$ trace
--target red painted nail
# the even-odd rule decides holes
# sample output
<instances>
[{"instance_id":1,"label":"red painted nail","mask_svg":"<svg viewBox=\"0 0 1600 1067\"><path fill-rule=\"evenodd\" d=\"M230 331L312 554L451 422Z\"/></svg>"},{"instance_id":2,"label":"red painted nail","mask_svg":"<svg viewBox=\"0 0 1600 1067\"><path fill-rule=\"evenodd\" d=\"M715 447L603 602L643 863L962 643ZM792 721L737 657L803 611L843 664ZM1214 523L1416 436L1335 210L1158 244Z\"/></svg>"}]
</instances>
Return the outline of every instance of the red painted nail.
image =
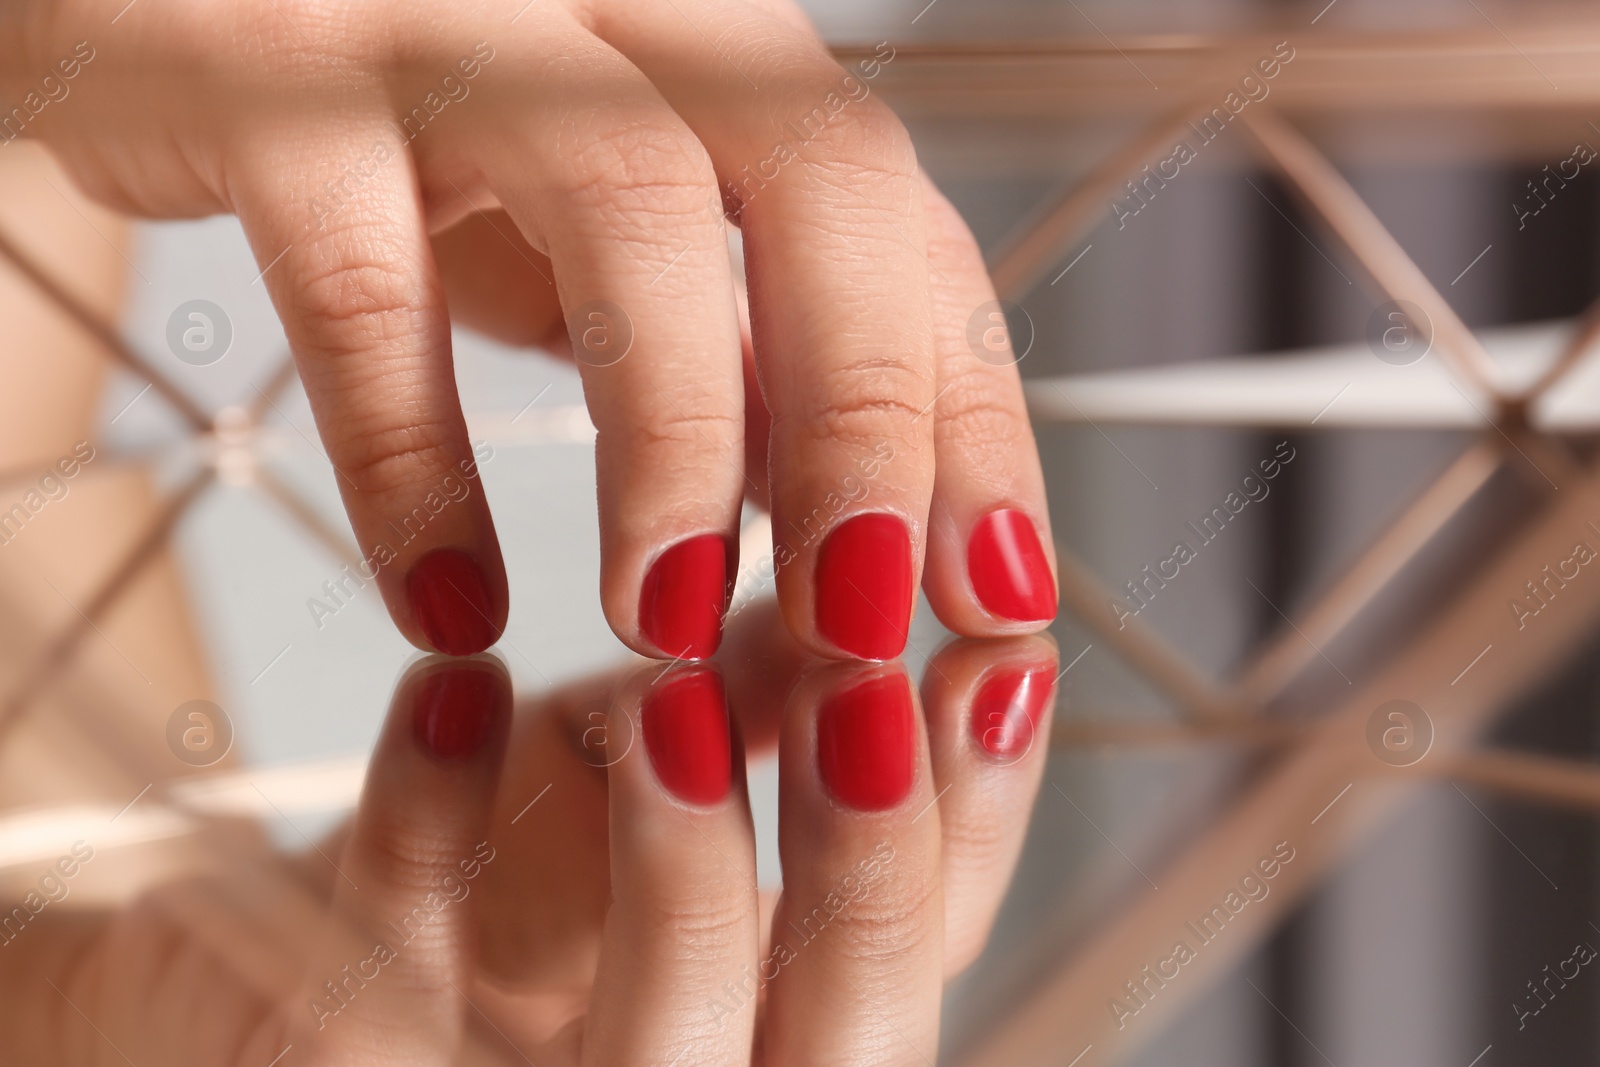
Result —
<instances>
[{"instance_id":1,"label":"red painted nail","mask_svg":"<svg viewBox=\"0 0 1600 1067\"><path fill-rule=\"evenodd\" d=\"M911 541L904 523L896 516L869 512L852 518L836 527L822 545L817 562L815 582L815 612L819 632L841 651L864 659L883 660L898 656L905 647L913 597Z\"/></svg>"},{"instance_id":2,"label":"red painted nail","mask_svg":"<svg viewBox=\"0 0 1600 1067\"><path fill-rule=\"evenodd\" d=\"M998 509L982 517L973 529L968 545L968 567L973 587L980 602L992 614L1011 620L1034 621L1054 619L1057 609L1056 586L1036 531L1030 519L1022 512L1012 509Z\"/></svg>"},{"instance_id":3,"label":"red painted nail","mask_svg":"<svg viewBox=\"0 0 1600 1067\"><path fill-rule=\"evenodd\" d=\"M720 644L722 621L728 598L729 551L726 539L714 533L686 539L668 548L654 562L644 580L640 594L639 621L642 632L664 655L699 660L713 655Z\"/></svg>"},{"instance_id":4,"label":"red painted nail","mask_svg":"<svg viewBox=\"0 0 1600 1067\"><path fill-rule=\"evenodd\" d=\"M722 678L714 670L699 668L678 672L655 686L647 695L641 710L644 739L652 767L663 786L680 799L697 805L714 805L728 795L731 782L731 740Z\"/></svg>"},{"instance_id":5,"label":"red painted nail","mask_svg":"<svg viewBox=\"0 0 1600 1067\"><path fill-rule=\"evenodd\" d=\"M419 680L413 693L413 730L418 741L442 759L463 762L478 752L489 736L502 702L502 681L489 670L459 667L442 669Z\"/></svg>"},{"instance_id":6,"label":"red painted nail","mask_svg":"<svg viewBox=\"0 0 1600 1067\"><path fill-rule=\"evenodd\" d=\"M982 683L973 699L970 722L973 736L988 753L999 759L1014 761L1027 754L1035 742L1037 727L1054 689L1054 664L1021 669L1009 669L998 672Z\"/></svg>"},{"instance_id":7,"label":"red painted nail","mask_svg":"<svg viewBox=\"0 0 1600 1067\"><path fill-rule=\"evenodd\" d=\"M407 591L418 623L429 643L441 653L460 656L476 654L486 649L498 639L500 632L492 620L492 609L486 580L475 561L465 552L449 548L434 550L421 558L412 568L407 578Z\"/></svg>"},{"instance_id":8,"label":"red painted nail","mask_svg":"<svg viewBox=\"0 0 1600 1067\"><path fill-rule=\"evenodd\" d=\"M890 808L905 798L911 787L913 775L915 721L908 682L902 674L895 672L858 683L825 699L817 715L817 746L819 774L831 794L842 803L861 810L876 811Z\"/></svg>"}]
</instances>

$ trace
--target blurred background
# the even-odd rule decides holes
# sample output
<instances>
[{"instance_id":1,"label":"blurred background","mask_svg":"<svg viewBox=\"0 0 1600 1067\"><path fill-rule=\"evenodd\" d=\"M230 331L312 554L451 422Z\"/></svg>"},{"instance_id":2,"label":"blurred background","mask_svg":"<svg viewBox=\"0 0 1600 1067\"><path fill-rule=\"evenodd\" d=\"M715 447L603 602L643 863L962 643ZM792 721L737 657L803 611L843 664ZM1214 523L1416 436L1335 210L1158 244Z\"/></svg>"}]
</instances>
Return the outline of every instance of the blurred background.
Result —
<instances>
[{"instance_id":1,"label":"blurred background","mask_svg":"<svg viewBox=\"0 0 1600 1067\"><path fill-rule=\"evenodd\" d=\"M1292 455L1276 478L1137 613L1145 647L1118 647L1116 614L1065 610L1054 628L1064 663L1051 756L1021 866L987 953L949 990L941 1058L953 1063L1200 1065L1485 1065L1600 1059L1600 979L1581 974L1527 1018L1532 986L1583 942L1600 946L1600 873L1595 869L1596 631L1600 594L1563 586L1532 647L1466 637L1448 668L1428 658L1480 601L1514 630L1522 580L1479 590L1507 559L1536 559L1543 520L1586 489L1597 404L1576 386L1540 409L1451 380L1442 346L1403 366L1372 345L1372 318L1388 298L1325 215L1236 122L1207 142L1191 128L1126 161L1125 181L1169 156L1176 137L1204 147L1143 199L1118 180L1003 292L1031 391L1058 540L1112 598L1161 560L1265 459ZM61 355L55 373L103 374L94 407L71 416L100 451L68 493L93 499L91 517L54 503L0 551L8 715L50 713L51 726L0 747L0 889L13 890L85 803L115 811L145 784L107 758L71 759L97 745L168 761L167 721L186 700L213 701L233 731L225 762L241 804L285 847L299 847L347 813L397 670L411 656L371 588L315 614L351 540L302 392L269 387L286 344L233 219L122 226L60 192L0 212L6 230L44 263L74 247L126 282L118 329L206 411L255 406L260 428L249 446L196 435L146 381L102 361L72 323L44 324L22 340ZM873 84L911 126L922 162L966 217L993 264L1005 260L1059 202L1177 107L1222 99L1283 41L1292 55L1251 108L1279 113L1326 159L1515 384L1549 366L1600 289L1600 182L1576 148L1600 145L1600 25L1584 10L1476 0L1134 3L809 0L808 10L841 50L890 41L896 55ZM599 609L591 434L572 368L463 333L456 337L457 374L510 571L514 603L502 648L519 691L532 694L626 659ZM1154 916L1201 915L1242 871L1224 844L1262 855L1291 839L1306 857L1219 951L1141 1004L1122 987L1140 969L1117 956L1118 932ZM1239 838L1240 814L1301 804L1283 767L1314 766L1318 723L1366 721L1379 693L1419 704L1440 741L1405 766L1362 744L1314 796L1302 837ZM62 561L124 561L151 528L171 547L132 584L192 620L186 649L142 636L144 617L112 605L89 633L75 619L94 582L47 590ZM1455 496L1406 528L1415 536L1327 638L1297 630L1355 563L1452 470ZM193 300L219 308L232 336L222 357L197 367L169 344L171 324ZM1224 729L1201 729L1171 675L1152 677L1153 646L1222 696ZM752 768L764 884L777 886L774 768ZM1515 782L1448 761L1470 748L1561 761ZM164 528L157 501L232 446L212 487ZM1238 695L1261 650L1303 640L1282 683ZM154 814L118 825L152 857L184 827ZM0 300L14 322L39 303L35 285L0 267ZM906 660L918 671L944 634L922 605ZM86 880L80 900L115 899L137 881L137 863L101 886ZM1220 400L1245 364L1261 388L1247 411ZM258 466L304 502L288 506L259 489ZM83 641L57 663L52 635L77 627ZM745 553L758 552L765 528L749 515ZM1567 522L1551 543L1600 539ZM1462 474L1459 457L1478 446L1493 454ZM1119 1026L1114 997L1142 1010Z\"/></svg>"}]
</instances>

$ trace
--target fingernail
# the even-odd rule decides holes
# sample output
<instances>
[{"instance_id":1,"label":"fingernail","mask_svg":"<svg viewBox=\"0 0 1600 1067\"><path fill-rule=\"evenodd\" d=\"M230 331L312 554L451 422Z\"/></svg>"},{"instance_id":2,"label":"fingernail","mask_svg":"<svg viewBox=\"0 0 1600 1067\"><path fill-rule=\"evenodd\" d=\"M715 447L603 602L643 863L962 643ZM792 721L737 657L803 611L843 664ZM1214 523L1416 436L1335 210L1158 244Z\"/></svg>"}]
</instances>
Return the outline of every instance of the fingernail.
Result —
<instances>
[{"instance_id":1,"label":"fingernail","mask_svg":"<svg viewBox=\"0 0 1600 1067\"><path fill-rule=\"evenodd\" d=\"M994 615L1017 621L1037 621L1054 619L1057 609L1057 594L1054 580L1033 523L1023 512L1013 509L998 509L982 517L972 530L968 550L968 566L973 588L981 604Z\"/></svg>"},{"instance_id":2,"label":"fingernail","mask_svg":"<svg viewBox=\"0 0 1600 1067\"><path fill-rule=\"evenodd\" d=\"M713 670L699 668L677 672L648 692L641 709L645 744L653 768L660 783L678 799L697 805L717 804L728 794L731 782L731 742L722 677Z\"/></svg>"},{"instance_id":3,"label":"fingernail","mask_svg":"<svg viewBox=\"0 0 1600 1067\"><path fill-rule=\"evenodd\" d=\"M973 736L990 755L1003 760L1015 760L1026 754L1034 744L1037 727L1054 688L1053 664L1021 669L1010 669L997 672L982 683L973 699L970 722Z\"/></svg>"},{"instance_id":4,"label":"fingernail","mask_svg":"<svg viewBox=\"0 0 1600 1067\"><path fill-rule=\"evenodd\" d=\"M429 643L441 653L460 656L476 654L486 649L498 639L499 632L492 620L490 599L486 581L476 562L466 553L456 549L436 549L422 557L412 568L407 578L407 591L418 623Z\"/></svg>"},{"instance_id":5,"label":"fingernail","mask_svg":"<svg viewBox=\"0 0 1600 1067\"><path fill-rule=\"evenodd\" d=\"M825 699L818 711L817 728L818 767L823 782L835 800L859 810L878 811L892 807L906 797L913 781L914 719L908 682L901 673L895 672L855 684Z\"/></svg>"},{"instance_id":6,"label":"fingernail","mask_svg":"<svg viewBox=\"0 0 1600 1067\"><path fill-rule=\"evenodd\" d=\"M721 535L707 534L684 540L668 548L656 560L645 577L640 595L639 620L641 631L666 656L700 660L712 655L720 645L722 621L727 601L728 542Z\"/></svg>"},{"instance_id":7,"label":"fingernail","mask_svg":"<svg viewBox=\"0 0 1600 1067\"><path fill-rule=\"evenodd\" d=\"M913 596L911 543L905 524L897 517L879 512L855 516L836 527L824 542L818 556L815 581L815 608L818 631L842 652L865 659L884 660L898 656L905 646Z\"/></svg>"},{"instance_id":8,"label":"fingernail","mask_svg":"<svg viewBox=\"0 0 1600 1067\"><path fill-rule=\"evenodd\" d=\"M476 754L490 735L501 696L499 679L489 670L465 668L447 669L432 674L419 681L414 692L413 729L418 741L440 758L452 761L464 761Z\"/></svg>"}]
</instances>

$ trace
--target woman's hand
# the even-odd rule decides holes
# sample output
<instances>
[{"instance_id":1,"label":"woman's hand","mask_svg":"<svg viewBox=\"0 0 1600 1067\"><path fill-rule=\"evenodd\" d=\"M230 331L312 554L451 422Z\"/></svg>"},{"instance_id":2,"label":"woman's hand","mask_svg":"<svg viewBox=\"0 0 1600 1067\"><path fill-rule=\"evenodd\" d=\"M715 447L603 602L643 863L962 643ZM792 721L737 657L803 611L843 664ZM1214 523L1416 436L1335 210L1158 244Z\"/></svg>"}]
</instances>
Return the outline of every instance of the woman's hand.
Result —
<instances>
[{"instance_id":1,"label":"woman's hand","mask_svg":"<svg viewBox=\"0 0 1600 1067\"><path fill-rule=\"evenodd\" d=\"M25 930L0 977L0 1050L7 1062L78 1063L118 1058L178 1065L571 1064L927 1063L935 1054L942 983L978 955L1011 875L1043 768L1057 656L1047 636L952 644L935 656L919 702L899 665L808 664L784 703L747 665L722 678L712 666L646 667L623 679L596 680L512 717L506 673L496 660L422 660L400 679L356 815L337 837L289 865L253 853L238 835L213 834L221 875L161 886L121 913L98 917L64 913ZM758 893L741 736L772 742L782 729L780 843L787 884L777 901ZM777 659L775 674L792 675L793 659Z\"/></svg>"},{"instance_id":2,"label":"woman's hand","mask_svg":"<svg viewBox=\"0 0 1600 1067\"><path fill-rule=\"evenodd\" d=\"M22 0L0 16L0 99L17 102L0 135L42 138L90 194L129 213L164 218L236 212L285 326L358 541L398 627L419 647L464 654L487 648L504 628L509 597L500 549L483 494L453 495L476 470L453 378L447 305L502 336L534 341L565 319L597 435L604 611L619 638L645 655L700 659L716 649L733 574L741 500L770 486L779 594L790 629L814 653L885 660L901 652L919 579L943 622L968 636L1037 631L1055 614L1053 558L1039 465L1004 327L971 236L920 173L906 132L871 89L894 48L842 71L787 0L468 0L445 7L411 0ZM723 208L743 231L753 352L747 369Z\"/></svg>"}]
</instances>

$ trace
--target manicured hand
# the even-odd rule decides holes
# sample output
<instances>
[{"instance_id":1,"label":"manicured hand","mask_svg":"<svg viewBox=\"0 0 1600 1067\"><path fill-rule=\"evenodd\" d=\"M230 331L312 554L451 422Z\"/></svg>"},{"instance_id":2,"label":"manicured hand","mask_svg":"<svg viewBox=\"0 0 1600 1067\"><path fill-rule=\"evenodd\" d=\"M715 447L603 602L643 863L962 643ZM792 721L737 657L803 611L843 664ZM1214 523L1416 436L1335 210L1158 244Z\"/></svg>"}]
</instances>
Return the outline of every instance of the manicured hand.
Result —
<instances>
[{"instance_id":1,"label":"manicured hand","mask_svg":"<svg viewBox=\"0 0 1600 1067\"><path fill-rule=\"evenodd\" d=\"M732 580L741 502L770 495L780 602L791 632L815 654L887 660L901 651L919 582L942 620L960 634L993 636L1041 629L1055 613L1053 558L1041 474L1004 325L970 234L920 172L908 135L872 88L895 48L841 70L795 8L777 0L469 0L443 8L420 0L67 0L18 0L0 23L0 90L28 102L20 134L43 139L90 194L130 213L164 218L236 212L285 326L358 541L398 627L417 646L459 655L487 648L504 628L510 593L485 494L452 495L477 472L454 381L449 315L525 341L548 335L559 306L597 430L602 602L610 626L629 647L649 656L701 658L715 650ZM748 289L748 354L725 224L742 230Z\"/></svg>"}]
</instances>

